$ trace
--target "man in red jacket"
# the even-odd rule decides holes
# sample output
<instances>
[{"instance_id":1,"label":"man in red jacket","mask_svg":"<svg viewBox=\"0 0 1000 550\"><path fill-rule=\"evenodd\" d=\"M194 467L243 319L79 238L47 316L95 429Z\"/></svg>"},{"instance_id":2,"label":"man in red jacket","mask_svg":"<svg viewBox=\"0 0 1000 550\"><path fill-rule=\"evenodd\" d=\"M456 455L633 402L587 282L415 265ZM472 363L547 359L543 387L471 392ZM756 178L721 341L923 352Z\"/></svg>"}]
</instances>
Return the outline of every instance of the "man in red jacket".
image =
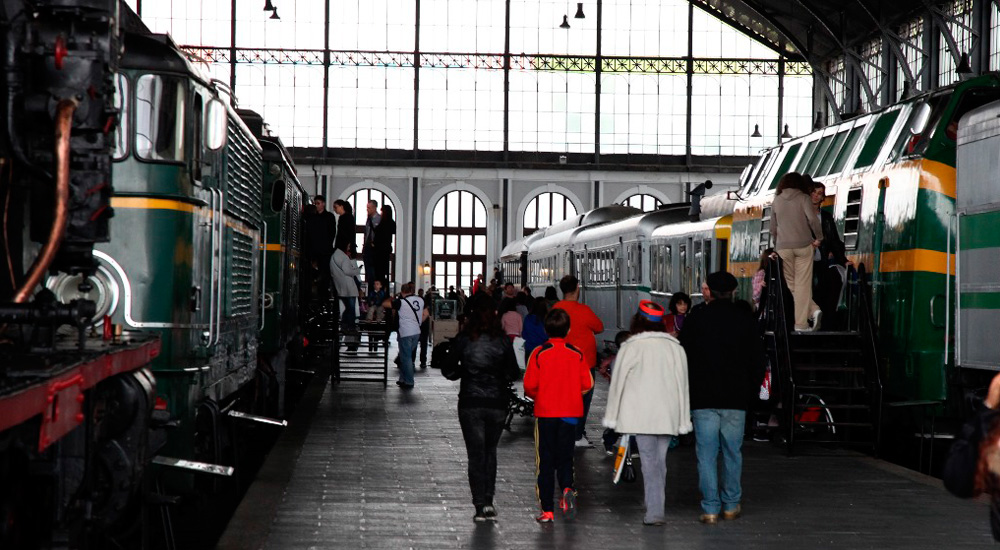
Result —
<instances>
[{"instance_id":1,"label":"man in red jacket","mask_svg":"<svg viewBox=\"0 0 1000 550\"><path fill-rule=\"evenodd\" d=\"M525 393L534 400L537 481L536 490L542 513L535 519L542 524L554 520L554 505L553 492L555 479L553 473L557 474L561 491L560 508L568 519L575 516L577 494L574 488L573 457L576 426L583 411L583 395L593 388L594 380L583 353L565 340L572 324L569 316L563 309L554 309L545 317L545 328L549 340L534 350L530 356L524 379Z\"/></svg>"},{"instance_id":2,"label":"man in red jacket","mask_svg":"<svg viewBox=\"0 0 1000 550\"><path fill-rule=\"evenodd\" d=\"M566 341L582 352L588 368L594 376L597 365L597 356L596 335L604 331L604 325L591 308L579 301L580 295L579 279L571 275L566 275L560 281L560 288L564 296L563 300L556 303L553 308L563 309L569 315L571 326L569 333L566 337ZM579 422L576 427L575 440L575 447L589 448L593 446L585 432L585 426L593 394L592 390L583 397L583 411Z\"/></svg>"}]
</instances>

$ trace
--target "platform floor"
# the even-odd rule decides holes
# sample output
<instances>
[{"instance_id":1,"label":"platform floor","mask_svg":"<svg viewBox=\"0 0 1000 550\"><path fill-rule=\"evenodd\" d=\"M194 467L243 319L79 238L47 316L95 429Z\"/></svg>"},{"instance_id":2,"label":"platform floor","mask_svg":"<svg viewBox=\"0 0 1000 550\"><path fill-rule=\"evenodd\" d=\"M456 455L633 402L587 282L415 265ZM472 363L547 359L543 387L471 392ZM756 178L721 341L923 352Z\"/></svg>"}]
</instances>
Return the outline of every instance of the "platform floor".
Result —
<instances>
[{"instance_id":1,"label":"platform floor","mask_svg":"<svg viewBox=\"0 0 1000 550\"><path fill-rule=\"evenodd\" d=\"M668 453L666 527L642 526L642 481L616 486L610 482L611 459L600 447L576 451L580 514L576 520L540 525L533 520L536 510L531 420L517 417L512 430L500 442L497 497L499 520L496 524L473 524L464 446L456 412L458 384L445 380L436 369L417 372L416 388L409 392L372 383L345 382L333 387L317 379L235 515L217 548L229 549L343 549L564 548L573 550L632 548L708 549L753 548L981 548L993 546L987 521L988 505L983 501L964 501L951 497L935 479L876 460L855 455L787 457L770 443L744 443L744 517L710 527L700 524L694 447L685 445ZM600 381L587 429L597 442L608 383Z\"/></svg>"}]
</instances>

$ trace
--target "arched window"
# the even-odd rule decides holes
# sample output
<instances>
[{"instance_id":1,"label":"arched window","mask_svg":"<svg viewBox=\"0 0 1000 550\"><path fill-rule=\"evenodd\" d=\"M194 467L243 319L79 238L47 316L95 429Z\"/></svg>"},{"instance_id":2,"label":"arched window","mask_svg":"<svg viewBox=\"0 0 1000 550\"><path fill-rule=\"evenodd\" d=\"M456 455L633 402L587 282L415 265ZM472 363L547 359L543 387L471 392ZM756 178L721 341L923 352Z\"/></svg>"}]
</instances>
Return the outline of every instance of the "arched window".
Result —
<instances>
[{"instance_id":1,"label":"arched window","mask_svg":"<svg viewBox=\"0 0 1000 550\"><path fill-rule=\"evenodd\" d=\"M568 197L560 193L554 192L546 192L540 194L531 200L526 207L523 219L523 236L530 235L539 229L565 220L578 214L576 207Z\"/></svg>"},{"instance_id":2,"label":"arched window","mask_svg":"<svg viewBox=\"0 0 1000 550\"><path fill-rule=\"evenodd\" d=\"M635 194L624 200L621 204L624 206L629 206L634 207L645 212L649 212L660 208L663 204L663 202L655 196L647 194Z\"/></svg>"},{"instance_id":3,"label":"arched window","mask_svg":"<svg viewBox=\"0 0 1000 550\"><path fill-rule=\"evenodd\" d=\"M485 273L487 246L487 210L485 204L473 193L466 191L453 191L440 198L433 209L432 243L433 284L444 293L451 286L469 290L476 275L480 274L489 275Z\"/></svg>"},{"instance_id":4,"label":"arched window","mask_svg":"<svg viewBox=\"0 0 1000 550\"><path fill-rule=\"evenodd\" d=\"M379 212L382 206L388 204L393 209L393 217L398 220L399 214L397 207L389 197L378 189L369 188L358 190L347 199L355 214L356 228L355 240L359 256L358 260L363 260L360 256L363 249L365 224L367 220L367 204L369 200L374 200L378 205L376 209ZM390 257L389 281L395 281L395 240L394 238L392 253ZM366 281L364 262L358 261L362 271L361 280Z\"/></svg>"}]
</instances>

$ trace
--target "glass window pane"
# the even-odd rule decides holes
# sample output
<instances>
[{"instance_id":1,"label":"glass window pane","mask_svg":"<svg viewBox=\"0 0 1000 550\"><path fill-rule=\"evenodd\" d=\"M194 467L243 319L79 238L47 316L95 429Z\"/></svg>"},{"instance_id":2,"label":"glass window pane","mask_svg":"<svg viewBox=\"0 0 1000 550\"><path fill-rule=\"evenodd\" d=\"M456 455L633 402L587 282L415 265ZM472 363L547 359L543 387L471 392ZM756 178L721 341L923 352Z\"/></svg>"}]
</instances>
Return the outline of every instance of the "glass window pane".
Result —
<instances>
[{"instance_id":1,"label":"glass window pane","mask_svg":"<svg viewBox=\"0 0 1000 550\"><path fill-rule=\"evenodd\" d=\"M444 235L437 234L432 236L432 254L445 254L445 239Z\"/></svg>"},{"instance_id":2,"label":"glass window pane","mask_svg":"<svg viewBox=\"0 0 1000 550\"><path fill-rule=\"evenodd\" d=\"M477 235L476 237L475 235L474 252L472 252L476 255L486 255L486 236Z\"/></svg>"},{"instance_id":3,"label":"glass window pane","mask_svg":"<svg viewBox=\"0 0 1000 550\"><path fill-rule=\"evenodd\" d=\"M446 254L459 254L458 245L458 235L446 235Z\"/></svg>"}]
</instances>

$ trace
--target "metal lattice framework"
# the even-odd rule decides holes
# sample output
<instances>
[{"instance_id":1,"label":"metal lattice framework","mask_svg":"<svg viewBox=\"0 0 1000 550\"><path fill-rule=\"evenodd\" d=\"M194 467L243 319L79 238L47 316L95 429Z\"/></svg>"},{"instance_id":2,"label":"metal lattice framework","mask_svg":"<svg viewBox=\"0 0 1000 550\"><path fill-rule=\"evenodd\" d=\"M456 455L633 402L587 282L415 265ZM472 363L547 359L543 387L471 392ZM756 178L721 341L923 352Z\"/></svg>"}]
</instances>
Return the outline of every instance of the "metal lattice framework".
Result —
<instances>
[{"instance_id":1,"label":"metal lattice framework","mask_svg":"<svg viewBox=\"0 0 1000 550\"><path fill-rule=\"evenodd\" d=\"M505 68L505 54L498 53L422 53L418 56L410 52L338 51L282 49L217 48L198 46L182 46L183 50L193 59L199 62L229 64L234 58L236 63L302 65L324 65L328 53L330 66L381 67L415 67L414 60L419 57L420 67L501 70ZM809 63L792 61L782 62L776 59L763 59L702 58L691 60L693 73L705 75L781 75L804 76L812 73ZM635 57L605 56L600 59L601 73L687 74L689 59L684 57ZM528 70L566 72L596 72L599 60L594 56L538 55L510 55L511 70Z\"/></svg>"}]
</instances>

